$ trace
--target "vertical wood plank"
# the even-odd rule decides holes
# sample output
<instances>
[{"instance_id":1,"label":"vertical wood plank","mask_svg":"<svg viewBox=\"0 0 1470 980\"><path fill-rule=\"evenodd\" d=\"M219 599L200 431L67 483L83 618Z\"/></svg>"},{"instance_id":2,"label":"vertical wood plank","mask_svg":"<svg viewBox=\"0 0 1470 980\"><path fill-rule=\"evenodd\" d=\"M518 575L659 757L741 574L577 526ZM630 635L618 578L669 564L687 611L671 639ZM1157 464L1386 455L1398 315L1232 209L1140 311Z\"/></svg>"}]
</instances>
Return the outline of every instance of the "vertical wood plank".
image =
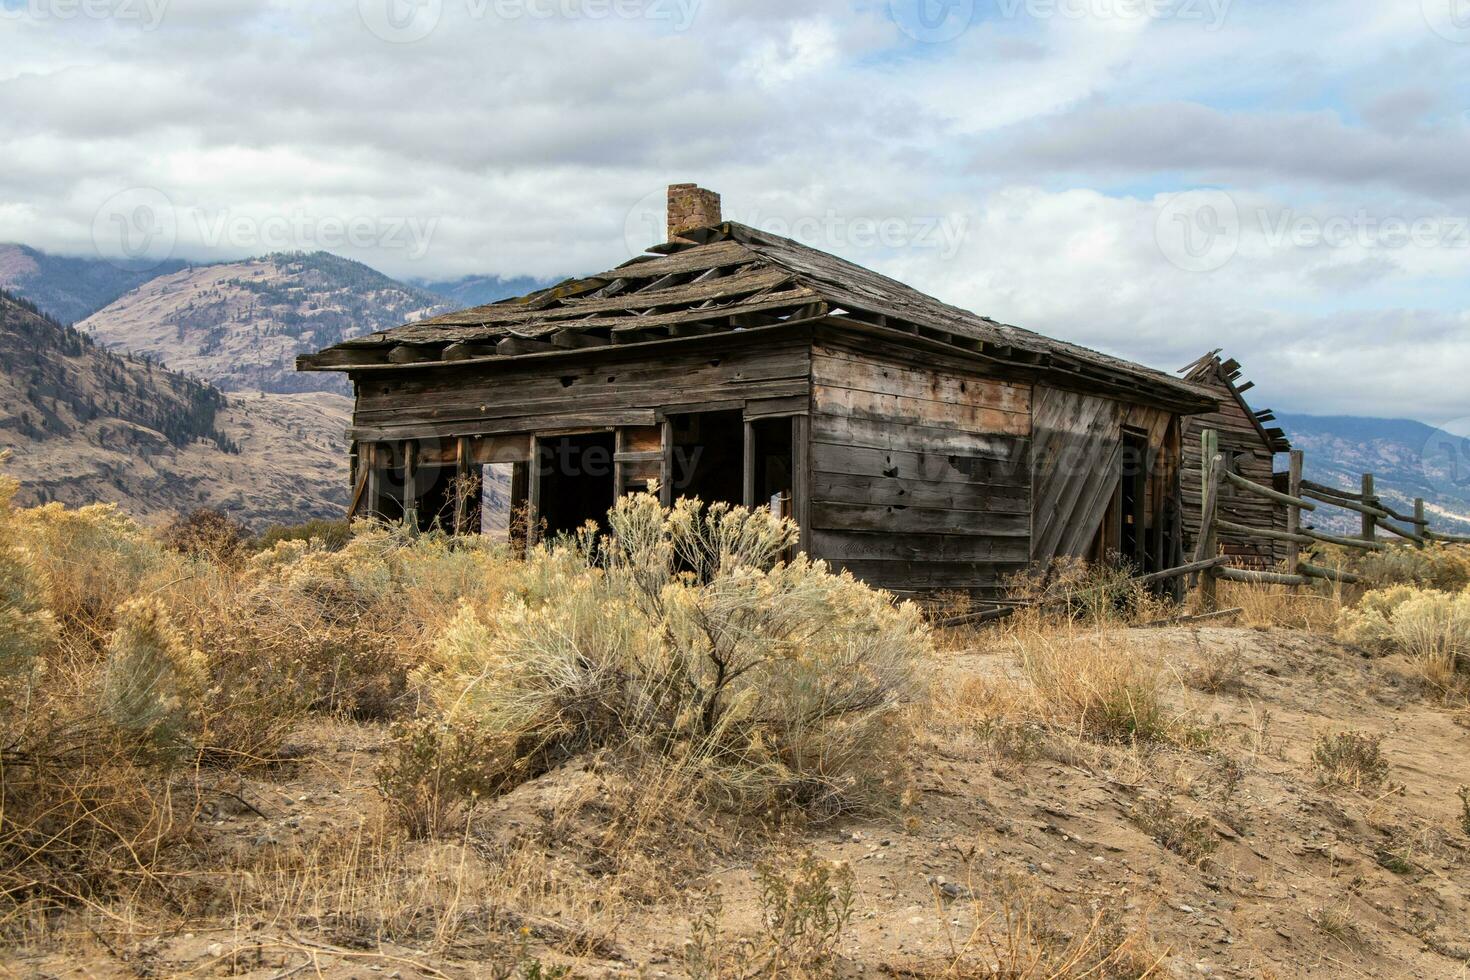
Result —
<instances>
[{"instance_id":1,"label":"vertical wood plank","mask_svg":"<svg viewBox=\"0 0 1470 980\"><path fill-rule=\"evenodd\" d=\"M537 544L539 536L539 527L541 516L541 491L543 462L541 438L533 434L531 438L531 459L528 465L527 513L526 541L528 550Z\"/></svg>"},{"instance_id":2,"label":"vertical wood plank","mask_svg":"<svg viewBox=\"0 0 1470 980\"><path fill-rule=\"evenodd\" d=\"M673 502L673 482L674 468L673 451L674 447L673 424L671 420L666 418L662 421L661 440L662 459L660 469L660 486L659 493L661 505L666 508L671 506Z\"/></svg>"},{"instance_id":3,"label":"vertical wood plank","mask_svg":"<svg viewBox=\"0 0 1470 980\"><path fill-rule=\"evenodd\" d=\"M412 529L416 530L420 527L418 511L419 500L418 483L418 443L412 439L403 443L404 471L404 521Z\"/></svg>"},{"instance_id":4,"label":"vertical wood plank","mask_svg":"<svg viewBox=\"0 0 1470 980\"><path fill-rule=\"evenodd\" d=\"M627 450L626 427L619 426L614 431L614 459L613 464L614 486L614 497L615 501L626 493L626 484L625 465L617 458Z\"/></svg>"},{"instance_id":5,"label":"vertical wood plank","mask_svg":"<svg viewBox=\"0 0 1470 980\"><path fill-rule=\"evenodd\" d=\"M1364 473L1362 479L1362 499L1364 504L1370 506L1376 506L1374 473ZM1376 520L1373 515L1365 513L1361 515L1361 538L1372 542L1376 537Z\"/></svg>"},{"instance_id":6,"label":"vertical wood plank","mask_svg":"<svg viewBox=\"0 0 1470 980\"><path fill-rule=\"evenodd\" d=\"M792 513L799 526L798 547L800 551L809 553L811 538L811 490L812 484L809 416L799 415L792 418L792 474L793 478L792 497Z\"/></svg>"},{"instance_id":7,"label":"vertical wood plank","mask_svg":"<svg viewBox=\"0 0 1470 980\"><path fill-rule=\"evenodd\" d=\"M371 518L380 518L383 512L381 499L382 491L382 474L384 454L379 443L365 443L366 453L365 463L368 481L365 488L365 498L362 508L364 516Z\"/></svg>"},{"instance_id":8,"label":"vertical wood plank","mask_svg":"<svg viewBox=\"0 0 1470 980\"><path fill-rule=\"evenodd\" d=\"M754 424L749 420L745 420L743 428L743 502L745 507L753 509L756 505L756 481L755 439Z\"/></svg>"},{"instance_id":9,"label":"vertical wood plank","mask_svg":"<svg viewBox=\"0 0 1470 980\"><path fill-rule=\"evenodd\" d=\"M1415 532L1420 535L1422 540L1416 543L1417 547L1422 548L1426 547L1428 526L1425 502L1423 498L1416 498L1414 502L1414 514Z\"/></svg>"},{"instance_id":10,"label":"vertical wood plank","mask_svg":"<svg viewBox=\"0 0 1470 980\"><path fill-rule=\"evenodd\" d=\"M470 480L470 453L469 438L463 436L456 439L456 468L454 488L453 532L455 536L463 535L468 525L469 498L471 493Z\"/></svg>"},{"instance_id":11,"label":"vertical wood plank","mask_svg":"<svg viewBox=\"0 0 1470 980\"><path fill-rule=\"evenodd\" d=\"M1216 519L1220 483L1223 475L1224 459L1219 453L1218 434L1214 429L1207 429L1202 434L1202 463L1204 470L1202 481L1202 499L1204 503L1201 516L1202 521L1200 547L1203 558L1214 558L1219 552ZM1212 612L1218 608L1217 588L1218 580L1211 570L1201 575L1200 590L1203 611Z\"/></svg>"}]
</instances>

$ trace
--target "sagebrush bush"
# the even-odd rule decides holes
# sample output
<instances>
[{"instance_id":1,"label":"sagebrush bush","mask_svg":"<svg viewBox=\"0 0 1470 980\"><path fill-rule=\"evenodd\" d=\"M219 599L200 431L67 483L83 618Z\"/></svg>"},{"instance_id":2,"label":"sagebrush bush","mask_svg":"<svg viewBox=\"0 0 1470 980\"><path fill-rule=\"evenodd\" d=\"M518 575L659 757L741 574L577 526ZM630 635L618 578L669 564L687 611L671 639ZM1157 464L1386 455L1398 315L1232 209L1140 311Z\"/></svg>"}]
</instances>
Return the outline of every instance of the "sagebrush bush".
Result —
<instances>
[{"instance_id":1,"label":"sagebrush bush","mask_svg":"<svg viewBox=\"0 0 1470 980\"><path fill-rule=\"evenodd\" d=\"M1346 639L1383 654L1403 653L1412 659L1424 681L1442 694L1448 694L1464 686L1467 667L1470 662L1470 589L1456 594L1405 586L1396 586L1367 593L1356 607L1345 610L1340 617L1340 633Z\"/></svg>"},{"instance_id":2,"label":"sagebrush bush","mask_svg":"<svg viewBox=\"0 0 1470 980\"><path fill-rule=\"evenodd\" d=\"M208 679L207 664L202 654L189 648L171 622L162 604L152 598L129 601L118 612L118 624L107 646L107 657L102 669L99 702L102 714L114 724L165 750L180 747L197 723Z\"/></svg>"},{"instance_id":3,"label":"sagebrush bush","mask_svg":"<svg viewBox=\"0 0 1470 980\"><path fill-rule=\"evenodd\" d=\"M351 524L348 520L334 520L318 518L292 525L275 525L265 530L251 544L251 551L267 551L284 541L316 542L328 550L335 550L346 546L353 536Z\"/></svg>"},{"instance_id":4,"label":"sagebrush bush","mask_svg":"<svg viewBox=\"0 0 1470 980\"><path fill-rule=\"evenodd\" d=\"M1159 618L1167 608L1167 602L1134 580L1138 569L1114 556L1110 560L1096 563L1073 557L1056 558L1046 565L1036 565L1011 577L1007 583L1007 592L1011 599L1031 607L1032 618L1062 617L1080 622L1098 624L1123 624Z\"/></svg>"},{"instance_id":5,"label":"sagebrush bush","mask_svg":"<svg viewBox=\"0 0 1470 980\"><path fill-rule=\"evenodd\" d=\"M14 512L16 533L46 589L46 603L64 629L95 638L112 632L115 612L122 604L140 593L145 582L166 576L182 558L168 555L135 521L119 512L114 504L101 504L73 509L55 503Z\"/></svg>"},{"instance_id":6,"label":"sagebrush bush","mask_svg":"<svg viewBox=\"0 0 1470 980\"><path fill-rule=\"evenodd\" d=\"M591 746L635 746L686 762L709 776L707 787L737 803L785 801L828 812L858 800L876 776L874 763L893 742L898 706L915 692L929 637L918 611L807 559L781 560L795 541L795 526L762 512L682 500L667 512L651 494L621 499L609 513L607 536L581 535L533 552L492 619L466 605L439 638L431 665L416 675L433 712L452 722L474 721L499 739L487 756L487 778L505 785L533 775Z\"/></svg>"},{"instance_id":7,"label":"sagebrush bush","mask_svg":"<svg viewBox=\"0 0 1470 980\"><path fill-rule=\"evenodd\" d=\"M1342 567L1360 577L1365 585L1373 589L1383 589L1397 584L1449 592L1458 592L1470 587L1470 546L1431 542L1424 547L1392 546L1379 551L1359 551L1333 547L1322 549L1323 560Z\"/></svg>"},{"instance_id":8,"label":"sagebrush bush","mask_svg":"<svg viewBox=\"0 0 1470 980\"><path fill-rule=\"evenodd\" d=\"M176 518L158 532L159 539L165 548L184 554L202 556L223 564L232 564L244 557L247 550L247 536L245 527L223 512L207 508L199 508L187 514Z\"/></svg>"},{"instance_id":9,"label":"sagebrush bush","mask_svg":"<svg viewBox=\"0 0 1470 980\"><path fill-rule=\"evenodd\" d=\"M0 709L7 707L13 685L22 684L35 667L43 650L54 640L54 620L44 601L44 590L34 563L27 552L18 545L12 523L12 502L16 489L15 482L0 476Z\"/></svg>"},{"instance_id":10,"label":"sagebrush bush","mask_svg":"<svg viewBox=\"0 0 1470 980\"><path fill-rule=\"evenodd\" d=\"M1319 783L1330 786L1343 786L1358 790L1374 788L1382 784L1388 776L1389 764L1382 750L1382 736L1350 731L1319 737L1313 749L1312 760L1318 771Z\"/></svg>"}]
</instances>

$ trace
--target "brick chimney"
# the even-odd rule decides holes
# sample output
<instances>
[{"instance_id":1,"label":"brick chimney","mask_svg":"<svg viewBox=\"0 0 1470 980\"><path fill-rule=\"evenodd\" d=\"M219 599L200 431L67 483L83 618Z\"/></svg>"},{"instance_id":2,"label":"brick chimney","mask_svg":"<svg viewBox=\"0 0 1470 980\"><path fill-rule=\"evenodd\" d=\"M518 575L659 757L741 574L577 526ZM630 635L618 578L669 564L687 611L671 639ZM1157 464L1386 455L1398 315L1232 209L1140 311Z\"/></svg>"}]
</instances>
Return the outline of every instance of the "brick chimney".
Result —
<instances>
[{"instance_id":1,"label":"brick chimney","mask_svg":"<svg viewBox=\"0 0 1470 980\"><path fill-rule=\"evenodd\" d=\"M668 187L667 222L668 240L672 241L680 238L687 231L719 225L722 221L720 195L691 183L673 184Z\"/></svg>"}]
</instances>

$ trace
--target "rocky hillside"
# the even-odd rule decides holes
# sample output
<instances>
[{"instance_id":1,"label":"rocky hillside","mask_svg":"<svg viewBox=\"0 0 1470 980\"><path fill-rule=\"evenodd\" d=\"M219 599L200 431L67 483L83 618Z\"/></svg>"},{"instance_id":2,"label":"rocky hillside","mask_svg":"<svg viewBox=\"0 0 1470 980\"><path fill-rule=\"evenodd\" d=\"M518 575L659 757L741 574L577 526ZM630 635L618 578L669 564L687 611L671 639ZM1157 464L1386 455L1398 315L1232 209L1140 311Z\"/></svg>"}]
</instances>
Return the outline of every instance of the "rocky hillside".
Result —
<instances>
[{"instance_id":1,"label":"rocky hillside","mask_svg":"<svg viewBox=\"0 0 1470 980\"><path fill-rule=\"evenodd\" d=\"M0 287L30 299L43 311L63 323L74 323L103 308L125 293L159 275L176 272L185 267L184 261L170 261L158 267L147 263L147 268L92 258L56 256L19 244L0 244Z\"/></svg>"},{"instance_id":2,"label":"rocky hillside","mask_svg":"<svg viewBox=\"0 0 1470 980\"><path fill-rule=\"evenodd\" d=\"M1278 414L1278 423L1285 429L1295 448L1305 450L1305 474L1309 480L1353 490L1359 489L1362 473L1374 473L1377 492L1394 507L1406 513L1412 510L1414 497L1425 498L1433 526L1450 533L1470 533L1470 441L1416 421L1357 417L1329 417ZM1355 530L1360 519L1346 512L1321 510L1313 517L1316 527Z\"/></svg>"},{"instance_id":3,"label":"rocky hillside","mask_svg":"<svg viewBox=\"0 0 1470 980\"><path fill-rule=\"evenodd\" d=\"M24 481L22 504L56 500L75 505L103 501L118 502L129 512L154 521L201 506L217 507L252 525L340 515L346 503L346 454L341 442L351 405L347 398L324 393L290 397L256 392L228 396L216 388L137 357L123 356L100 349L89 336L42 315L31 303L0 292L0 448L13 451L6 470Z\"/></svg>"},{"instance_id":4,"label":"rocky hillside","mask_svg":"<svg viewBox=\"0 0 1470 980\"><path fill-rule=\"evenodd\" d=\"M386 277L364 265L323 252L279 254L239 262L180 270L149 280L77 325L107 347L146 355L175 369L206 379L226 391L255 390L278 393L305 391L347 392L346 382L337 374L298 374L294 369L295 356L334 344L345 338L401 324L447 308L442 298Z\"/></svg>"}]
</instances>

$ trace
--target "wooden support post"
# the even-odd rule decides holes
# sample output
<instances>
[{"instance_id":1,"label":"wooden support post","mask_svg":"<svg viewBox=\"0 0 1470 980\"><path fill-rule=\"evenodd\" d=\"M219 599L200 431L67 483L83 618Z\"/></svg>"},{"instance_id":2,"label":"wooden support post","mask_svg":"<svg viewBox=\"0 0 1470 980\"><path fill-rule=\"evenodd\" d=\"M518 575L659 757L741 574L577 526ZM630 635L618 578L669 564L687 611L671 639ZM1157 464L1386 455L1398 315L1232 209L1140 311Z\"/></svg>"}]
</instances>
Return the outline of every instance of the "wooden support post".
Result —
<instances>
[{"instance_id":1,"label":"wooden support post","mask_svg":"<svg viewBox=\"0 0 1470 980\"><path fill-rule=\"evenodd\" d=\"M1376 515L1364 511L1361 516L1361 536L1364 540L1371 541L1376 540ZM1362 496L1364 504L1371 507L1375 504L1374 477L1373 473L1365 473L1362 478Z\"/></svg>"},{"instance_id":2,"label":"wooden support post","mask_svg":"<svg viewBox=\"0 0 1470 980\"><path fill-rule=\"evenodd\" d=\"M755 435L753 421L746 419L743 426L744 439L743 444L743 502L745 507L754 509L757 503L756 496L756 481Z\"/></svg>"},{"instance_id":3,"label":"wooden support post","mask_svg":"<svg viewBox=\"0 0 1470 980\"><path fill-rule=\"evenodd\" d=\"M1426 538L1426 540L1418 543L1418 547L1423 548L1427 546L1427 535L1429 529L1426 514L1425 502L1423 498L1416 498L1414 502L1414 523L1416 532Z\"/></svg>"},{"instance_id":4,"label":"wooden support post","mask_svg":"<svg viewBox=\"0 0 1470 980\"><path fill-rule=\"evenodd\" d=\"M791 514L799 526L798 550L802 552L810 552L810 513L812 484L809 417L805 414L792 417L792 477L793 481Z\"/></svg>"},{"instance_id":5,"label":"wooden support post","mask_svg":"<svg viewBox=\"0 0 1470 980\"><path fill-rule=\"evenodd\" d=\"M381 501L383 469L386 454L379 443L368 443L364 445L365 453L362 465L366 467L363 499L356 512L350 513L348 517L363 516L380 520L382 513L382 505Z\"/></svg>"},{"instance_id":6,"label":"wooden support post","mask_svg":"<svg viewBox=\"0 0 1470 980\"><path fill-rule=\"evenodd\" d=\"M418 531L419 525L418 507L419 503L418 482L418 443L412 439L403 443L404 469L404 497L403 501L404 521L411 530Z\"/></svg>"},{"instance_id":7,"label":"wooden support post","mask_svg":"<svg viewBox=\"0 0 1470 980\"><path fill-rule=\"evenodd\" d=\"M1289 473L1288 494L1293 497L1300 498L1304 463L1304 452L1300 450L1292 450L1289 455ZM1288 544L1286 572L1293 575L1298 573L1301 554L1301 545L1297 542L1293 541ZM1294 535L1299 534L1301 527L1301 509L1293 505L1287 505L1287 533Z\"/></svg>"},{"instance_id":8,"label":"wooden support post","mask_svg":"<svg viewBox=\"0 0 1470 980\"><path fill-rule=\"evenodd\" d=\"M673 424L671 420L666 418L662 421L661 432L661 442L662 458L660 470L660 487L659 492L661 505L666 508L671 506L673 502L674 461Z\"/></svg>"},{"instance_id":9,"label":"wooden support post","mask_svg":"<svg viewBox=\"0 0 1470 980\"><path fill-rule=\"evenodd\" d=\"M528 551L538 543L541 517L541 505L542 471L545 464L542 454L542 441L538 436L532 435L530 442L531 459L528 465L528 477L526 519L526 544Z\"/></svg>"},{"instance_id":10,"label":"wooden support post","mask_svg":"<svg viewBox=\"0 0 1470 980\"><path fill-rule=\"evenodd\" d=\"M1207 428L1202 435L1202 461L1204 468L1202 488L1201 539L1195 560L1200 561L1218 556L1219 549L1216 520L1216 513L1219 490L1224 462L1218 451L1218 432ZM1217 569L1209 569L1202 574L1200 580L1200 594L1203 611L1210 612L1218 610L1217 583Z\"/></svg>"},{"instance_id":11,"label":"wooden support post","mask_svg":"<svg viewBox=\"0 0 1470 980\"><path fill-rule=\"evenodd\" d=\"M454 534L457 536L465 534L471 525L471 497L479 499L471 471L471 446L469 437L459 437L456 441L456 473L454 495Z\"/></svg>"}]
</instances>

